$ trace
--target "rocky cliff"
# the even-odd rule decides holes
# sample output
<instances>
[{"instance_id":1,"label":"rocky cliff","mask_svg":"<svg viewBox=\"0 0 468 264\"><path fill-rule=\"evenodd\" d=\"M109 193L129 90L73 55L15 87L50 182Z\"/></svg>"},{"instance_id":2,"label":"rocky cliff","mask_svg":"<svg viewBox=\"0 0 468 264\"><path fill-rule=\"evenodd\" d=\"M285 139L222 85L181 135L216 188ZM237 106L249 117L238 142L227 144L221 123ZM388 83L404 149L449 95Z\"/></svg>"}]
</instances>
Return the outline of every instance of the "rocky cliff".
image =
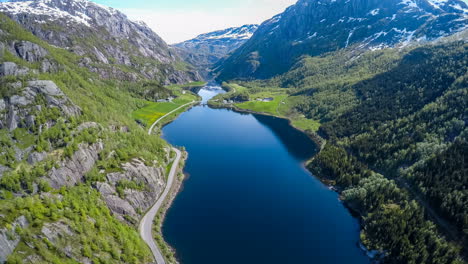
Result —
<instances>
[{"instance_id":1,"label":"rocky cliff","mask_svg":"<svg viewBox=\"0 0 468 264\"><path fill-rule=\"evenodd\" d=\"M209 78L211 73L211 67L221 59L222 59L246 42L253 34L257 30L258 25L253 24L251 25L246 25L239 27L235 27L203 34L202 34L193 39L189 40L173 45L175 49L185 61L197 67L198 70L207 78Z\"/></svg>"},{"instance_id":2,"label":"rocky cliff","mask_svg":"<svg viewBox=\"0 0 468 264\"><path fill-rule=\"evenodd\" d=\"M140 78L148 78L157 80L166 84L175 83L186 83L202 79L190 65L184 63L168 46L165 42L144 23L131 21L122 13L114 9L102 6L86 0L43 0L33 1L15 0L0 4L0 12L5 13L35 35L53 45L69 50L82 57L81 65L90 69L105 78L117 78L127 80L136 80Z\"/></svg>"},{"instance_id":3,"label":"rocky cliff","mask_svg":"<svg viewBox=\"0 0 468 264\"><path fill-rule=\"evenodd\" d=\"M440 38L461 31L468 26L468 6L464 1L458 0L388 0L384 1L372 0L301 0L284 12L266 21L260 26L251 39L233 53L226 61L219 64L217 70L220 79L245 78L268 78L286 71L303 55L315 56L345 48L372 50L398 46L406 46L413 42L422 43Z\"/></svg>"}]
</instances>

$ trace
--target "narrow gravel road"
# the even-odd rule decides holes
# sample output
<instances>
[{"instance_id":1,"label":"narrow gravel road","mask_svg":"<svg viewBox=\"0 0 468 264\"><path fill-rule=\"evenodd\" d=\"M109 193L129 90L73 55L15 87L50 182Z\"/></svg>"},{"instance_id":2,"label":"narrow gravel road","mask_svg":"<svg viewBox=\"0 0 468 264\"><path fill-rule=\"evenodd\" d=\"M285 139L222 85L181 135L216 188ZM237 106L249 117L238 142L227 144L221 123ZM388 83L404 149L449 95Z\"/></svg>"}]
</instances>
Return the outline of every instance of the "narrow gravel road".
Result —
<instances>
[{"instance_id":1,"label":"narrow gravel road","mask_svg":"<svg viewBox=\"0 0 468 264\"><path fill-rule=\"evenodd\" d=\"M166 264L165 260L153 237L152 229L154 220L159 210L163 204L172 187L172 185L176 176L178 166L182 155L181 151L176 148L172 148L173 151L176 152L176 157L171 168L168 178L166 186L162 194L151 209L147 213L142 219L139 226L140 234L144 241L148 244L153 254L157 264ZM183 105L172 111L155 121L148 131L148 135L151 135L155 126L163 119L171 114L188 105L195 103L195 101L188 103Z\"/></svg>"}]
</instances>

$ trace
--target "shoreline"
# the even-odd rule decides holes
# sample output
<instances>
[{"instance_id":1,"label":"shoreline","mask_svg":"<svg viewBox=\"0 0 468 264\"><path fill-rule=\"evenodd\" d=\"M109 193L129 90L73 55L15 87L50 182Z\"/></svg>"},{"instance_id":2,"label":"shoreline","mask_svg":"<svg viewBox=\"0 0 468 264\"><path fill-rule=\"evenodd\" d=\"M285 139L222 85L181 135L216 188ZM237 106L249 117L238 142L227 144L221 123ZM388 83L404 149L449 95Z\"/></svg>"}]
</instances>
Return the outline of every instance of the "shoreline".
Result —
<instances>
[{"instance_id":1,"label":"shoreline","mask_svg":"<svg viewBox=\"0 0 468 264\"><path fill-rule=\"evenodd\" d=\"M170 252L163 252L163 256L169 264L170 263L178 264L179 262L176 257L176 250L173 248L166 242L162 233L162 227L168 211L172 206L175 199L182 189L187 176L183 171L185 167L185 163L188 158L188 154L187 150L182 152L182 157L178 166L177 173L172 186L170 190L168 195L164 201L153 222L153 230L152 228L153 235L156 239L157 244L160 249L163 248L168 250ZM167 259L167 257L165 253L169 253L171 259Z\"/></svg>"},{"instance_id":2,"label":"shoreline","mask_svg":"<svg viewBox=\"0 0 468 264\"><path fill-rule=\"evenodd\" d=\"M154 218L152 231L159 249L163 249L164 259L169 263L179 264L179 263L176 257L176 250L169 245L164 239L162 232L163 224L168 211L171 207L175 199L182 189L184 181L188 178L183 171L189 152L183 151L182 157L177 169L177 173L168 195L164 201L155 218ZM259 112L240 108L234 105L229 105L223 106L213 105L208 103L208 107L215 109L230 109L236 112L254 114L273 117L286 120L288 121L288 125L306 135L316 144L317 148L316 153L309 159L303 162L302 164L309 173L332 191L339 195L339 200L352 216L358 221L360 229L361 231L363 229L362 216L358 211L354 209L352 205L345 202L341 197L342 188L334 184L326 179L315 174L308 167L308 165L313 159L322 150L327 141L317 134L308 132L293 125L291 118L278 116L270 113ZM356 247L360 248L364 254L370 257L372 251L368 250L362 243L360 237L356 243ZM172 118L162 122L161 128L173 122L179 115L176 115ZM195 102L183 112L189 110L197 104ZM166 254L170 254L169 258Z\"/></svg>"},{"instance_id":3,"label":"shoreline","mask_svg":"<svg viewBox=\"0 0 468 264\"><path fill-rule=\"evenodd\" d=\"M293 121L289 118L276 115L269 113L263 112L259 112L247 109L243 109L231 104L229 105L223 106L213 105L208 103L209 107L216 109L230 109L237 112L242 113L247 113L260 115L273 117L281 119L287 120L289 125L293 128L307 135L317 146L318 151L320 151L325 146L326 142L326 140L321 137L316 133L311 133L304 130L293 125Z\"/></svg>"},{"instance_id":4,"label":"shoreline","mask_svg":"<svg viewBox=\"0 0 468 264\"><path fill-rule=\"evenodd\" d=\"M302 164L305 168L311 175L317 179L325 186L332 191L338 194L339 200L346 209L351 215L354 219L358 220L360 231L362 231L364 227L363 222L363 216L353 205L346 202L342 199L341 194L344 190L343 188L335 184L326 178L316 174L312 170L308 168L308 164L313 160L316 155L318 155L325 145L326 145L327 141L315 133L310 133L293 125L292 120L286 117L282 117L268 113L253 111L254 110L243 109L231 104L231 105L226 106L208 105L215 109L230 109L236 112L254 114L273 117L287 120L289 125L293 128L303 133L309 137L317 146L317 151L314 156L307 160ZM370 250L364 245L359 237L356 246L362 250L366 256L368 256L371 262L375 261L378 254L375 250Z\"/></svg>"},{"instance_id":5,"label":"shoreline","mask_svg":"<svg viewBox=\"0 0 468 264\"><path fill-rule=\"evenodd\" d=\"M162 194L158 198L153 205L145 214L141 219L139 225L139 232L141 237L151 251L157 264L178 263L174 256L174 251L164 240L161 230L163 221L166 213L176 195L174 195L174 186L176 186L179 191L183 177L179 180L180 173L183 169L187 155L185 151L182 151L170 145L171 150L175 152L176 156L174 160L168 175L166 185ZM151 136L154 134L154 128L168 117L173 117L164 122L162 126L171 122L179 116L178 112L183 109L182 113L186 111L193 105L200 102L198 101L193 101L175 109L161 117L152 124L148 130L148 135ZM183 108L187 106L187 110Z\"/></svg>"}]
</instances>

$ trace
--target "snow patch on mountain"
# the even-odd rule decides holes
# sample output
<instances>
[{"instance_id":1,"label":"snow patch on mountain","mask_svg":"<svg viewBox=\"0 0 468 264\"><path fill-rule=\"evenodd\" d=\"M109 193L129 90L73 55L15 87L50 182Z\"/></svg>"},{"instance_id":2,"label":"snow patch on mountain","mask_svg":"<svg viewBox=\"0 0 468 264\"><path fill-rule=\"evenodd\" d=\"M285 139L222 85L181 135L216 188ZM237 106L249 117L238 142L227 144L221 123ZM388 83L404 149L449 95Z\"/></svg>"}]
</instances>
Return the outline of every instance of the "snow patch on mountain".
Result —
<instances>
[{"instance_id":1,"label":"snow patch on mountain","mask_svg":"<svg viewBox=\"0 0 468 264\"><path fill-rule=\"evenodd\" d=\"M91 26L92 18L86 14L86 10L92 7L99 8L105 11L111 16L116 14L119 12L112 8L108 7L85 0L61 1L59 5L67 6L67 9L73 11L65 11L62 6L57 5L56 1L50 0L38 0L34 1L20 0L13 0L15 1L4 2L0 3L0 11L14 15L23 14L30 14L40 16L44 16L44 21L36 21L40 23L45 23L49 20L62 20L64 19L71 23L76 23L85 25L89 27Z\"/></svg>"},{"instance_id":2,"label":"snow patch on mountain","mask_svg":"<svg viewBox=\"0 0 468 264\"><path fill-rule=\"evenodd\" d=\"M258 25L245 25L241 27L235 27L208 33L199 35L194 39L191 41L195 41L199 42L201 41L218 40L246 40L250 39L258 27Z\"/></svg>"}]
</instances>

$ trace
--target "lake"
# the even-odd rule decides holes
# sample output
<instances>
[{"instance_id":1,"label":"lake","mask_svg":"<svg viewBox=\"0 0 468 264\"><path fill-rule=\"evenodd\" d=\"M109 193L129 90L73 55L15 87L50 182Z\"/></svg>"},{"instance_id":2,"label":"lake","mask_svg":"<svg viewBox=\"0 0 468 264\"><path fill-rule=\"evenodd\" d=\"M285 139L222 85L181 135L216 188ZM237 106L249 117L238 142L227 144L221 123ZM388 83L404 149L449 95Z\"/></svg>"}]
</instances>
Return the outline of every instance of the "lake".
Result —
<instances>
[{"instance_id":1,"label":"lake","mask_svg":"<svg viewBox=\"0 0 468 264\"><path fill-rule=\"evenodd\" d=\"M240 113L225 109L213 109L204 105L199 105L182 114L173 122L163 128L163 138L175 146L184 146L190 155L184 168L187 178L168 213L163 224L163 237L176 251L177 257L182 264L231 264L267 263L271 264L334 263L370 263L363 251L359 249L359 224L339 200L338 195L329 189L304 168L303 163L317 152L316 146L306 135L290 126L286 120L267 116ZM212 86L198 91L205 101L221 92L220 88Z\"/></svg>"}]
</instances>

